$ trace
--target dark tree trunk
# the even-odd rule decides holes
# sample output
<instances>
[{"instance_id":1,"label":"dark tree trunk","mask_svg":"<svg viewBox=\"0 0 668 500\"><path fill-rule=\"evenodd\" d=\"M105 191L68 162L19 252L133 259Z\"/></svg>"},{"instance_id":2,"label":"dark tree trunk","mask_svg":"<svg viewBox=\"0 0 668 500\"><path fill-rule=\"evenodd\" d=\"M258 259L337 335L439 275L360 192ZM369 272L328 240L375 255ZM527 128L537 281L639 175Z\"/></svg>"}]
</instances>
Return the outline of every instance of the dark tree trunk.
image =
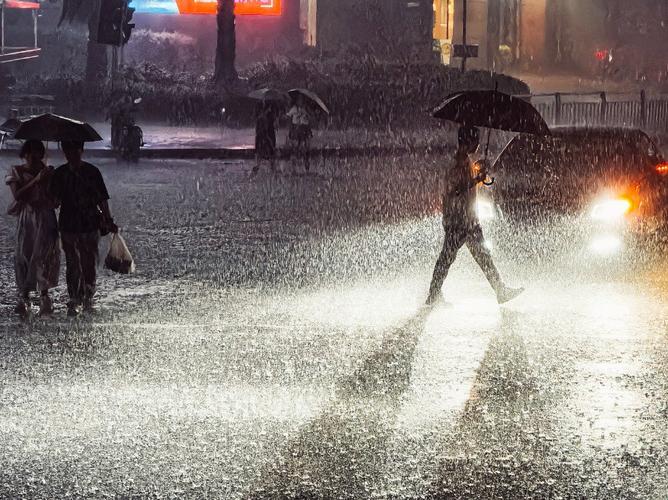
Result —
<instances>
[{"instance_id":1,"label":"dark tree trunk","mask_svg":"<svg viewBox=\"0 0 668 500\"><path fill-rule=\"evenodd\" d=\"M96 42L88 41L87 46L86 71L86 80L88 84L94 85L106 79L107 73L108 58L107 55L107 46Z\"/></svg>"},{"instance_id":2,"label":"dark tree trunk","mask_svg":"<svg viewBox=\"0 0 668 500\"><path fill-rule=\"evenodd\" d=\"M214 79L217 83L227 83L234 82L238 76L235 66L236 48L235 18L234 9L234 0L218 0L217 27L218 31L217 36L217 42Z\"/></svg>"},{"instance_id":3,"label":"dark tree trunk","mask_svg":"<svg viewBox=\"0 0 668 500\"><path fill-rule=\"evenodd\" d=\"M107 78L107 72L108 59L107 52L107 46L90 40L90 33L97 32L97 26L93 25L97 21L96 16L89 14L88 31L89 29L89 38L87 44L86 71L85 75L86 81L89 85L95 85Z\"/></svg>"}]
</instances>

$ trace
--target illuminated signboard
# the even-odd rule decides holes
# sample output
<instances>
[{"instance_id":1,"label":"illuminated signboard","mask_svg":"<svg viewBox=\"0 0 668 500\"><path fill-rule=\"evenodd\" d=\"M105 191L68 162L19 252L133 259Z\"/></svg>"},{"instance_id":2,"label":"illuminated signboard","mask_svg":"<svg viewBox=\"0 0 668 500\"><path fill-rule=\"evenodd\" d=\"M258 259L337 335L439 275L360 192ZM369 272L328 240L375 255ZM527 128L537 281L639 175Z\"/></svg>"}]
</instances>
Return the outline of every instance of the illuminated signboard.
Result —
<instances>
[{"instance_id":1,"label":"illuminated signboard","mask_svg":"<svg viewBox=\"0 0 668 500\"><path fill-rule=\"evenodd\" d=\"M132 6L135 7L137 12L147 13L168 14L204 14L209 15L216 14L217 8L217 0L132 0ZM281 14L281 0L236 0L235 13L239 15L266 15L275 16Z\"/></svg>"}]
</instances>

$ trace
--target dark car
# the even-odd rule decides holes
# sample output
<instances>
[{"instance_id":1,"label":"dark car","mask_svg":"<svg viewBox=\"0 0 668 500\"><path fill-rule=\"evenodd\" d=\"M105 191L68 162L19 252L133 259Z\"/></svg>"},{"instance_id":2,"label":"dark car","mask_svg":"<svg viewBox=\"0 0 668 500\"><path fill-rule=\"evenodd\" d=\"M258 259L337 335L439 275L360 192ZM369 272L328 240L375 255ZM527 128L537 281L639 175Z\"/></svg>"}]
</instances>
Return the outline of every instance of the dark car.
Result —
<instances>
[{"instance_id":1,"label":"dark car","mask_svg":"<svg viewBox=\"0 0 668 500\"><path fill-rule=\"evenodd\" d=\"M481 198L479 212L488 220L499 218L522 224L548 224L555 220L566 220L579 227L587 240L587 247L597 253L612 253L622 248L630 238L666 236L668 227L668 166L654 143L643 131L635 129L586 128L555 128L551 137L543 137L524 135L516 136L506 147L493 166L496 179L490 199Z\"/></svg>"}]
</instances>

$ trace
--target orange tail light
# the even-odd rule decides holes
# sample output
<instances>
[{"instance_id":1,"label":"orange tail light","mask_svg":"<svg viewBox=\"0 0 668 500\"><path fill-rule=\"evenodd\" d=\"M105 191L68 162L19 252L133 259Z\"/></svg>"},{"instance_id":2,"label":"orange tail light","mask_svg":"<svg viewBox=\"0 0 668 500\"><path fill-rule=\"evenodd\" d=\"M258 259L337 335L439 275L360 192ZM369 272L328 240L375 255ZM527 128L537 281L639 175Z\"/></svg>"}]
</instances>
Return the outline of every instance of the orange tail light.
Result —
<instances>
[{"instance_id":1,"label":"orange tail light","mask_svg":"<svg viewBox=\"0 0 668 500\"><path fill-rule=\"evenodd\" d=\"M659 164L656 166L656 171L661 175L668 175L668 162L664 162Z\"/></svg>"}]
</instances>

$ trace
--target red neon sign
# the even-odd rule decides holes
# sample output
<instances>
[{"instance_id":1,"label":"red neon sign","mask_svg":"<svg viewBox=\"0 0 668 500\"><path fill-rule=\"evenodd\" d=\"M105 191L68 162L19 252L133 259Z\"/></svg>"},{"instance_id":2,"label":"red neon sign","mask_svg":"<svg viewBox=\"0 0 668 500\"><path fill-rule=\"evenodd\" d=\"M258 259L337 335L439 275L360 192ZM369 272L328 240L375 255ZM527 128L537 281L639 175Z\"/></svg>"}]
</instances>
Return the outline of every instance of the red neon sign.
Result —
<instances>
[{"instance_id":1,"label":"red neon sign","mask_svg":"<svg viewBox=\"0 0 668 500\"><path fill-rule=\"evenodd\" d=\"M276 16L281 14L281 0L235 0L235 13L239 15L271 15ZM207 14L209 15L217 13L217 0L175 0L180 14Z\"/></svg>"},{"instance_id":2,"label":"red neon sign","mask_svg":"<svg viewBox=\"0 0 668 500\"><path fill-rule=\"evenodd\" d=\"M6 0L3 5L8 8L21 9L25 9L36 10L40 8L40 4L36 2L25 1L19 0Z\"/></svg>"}]
</instances>

